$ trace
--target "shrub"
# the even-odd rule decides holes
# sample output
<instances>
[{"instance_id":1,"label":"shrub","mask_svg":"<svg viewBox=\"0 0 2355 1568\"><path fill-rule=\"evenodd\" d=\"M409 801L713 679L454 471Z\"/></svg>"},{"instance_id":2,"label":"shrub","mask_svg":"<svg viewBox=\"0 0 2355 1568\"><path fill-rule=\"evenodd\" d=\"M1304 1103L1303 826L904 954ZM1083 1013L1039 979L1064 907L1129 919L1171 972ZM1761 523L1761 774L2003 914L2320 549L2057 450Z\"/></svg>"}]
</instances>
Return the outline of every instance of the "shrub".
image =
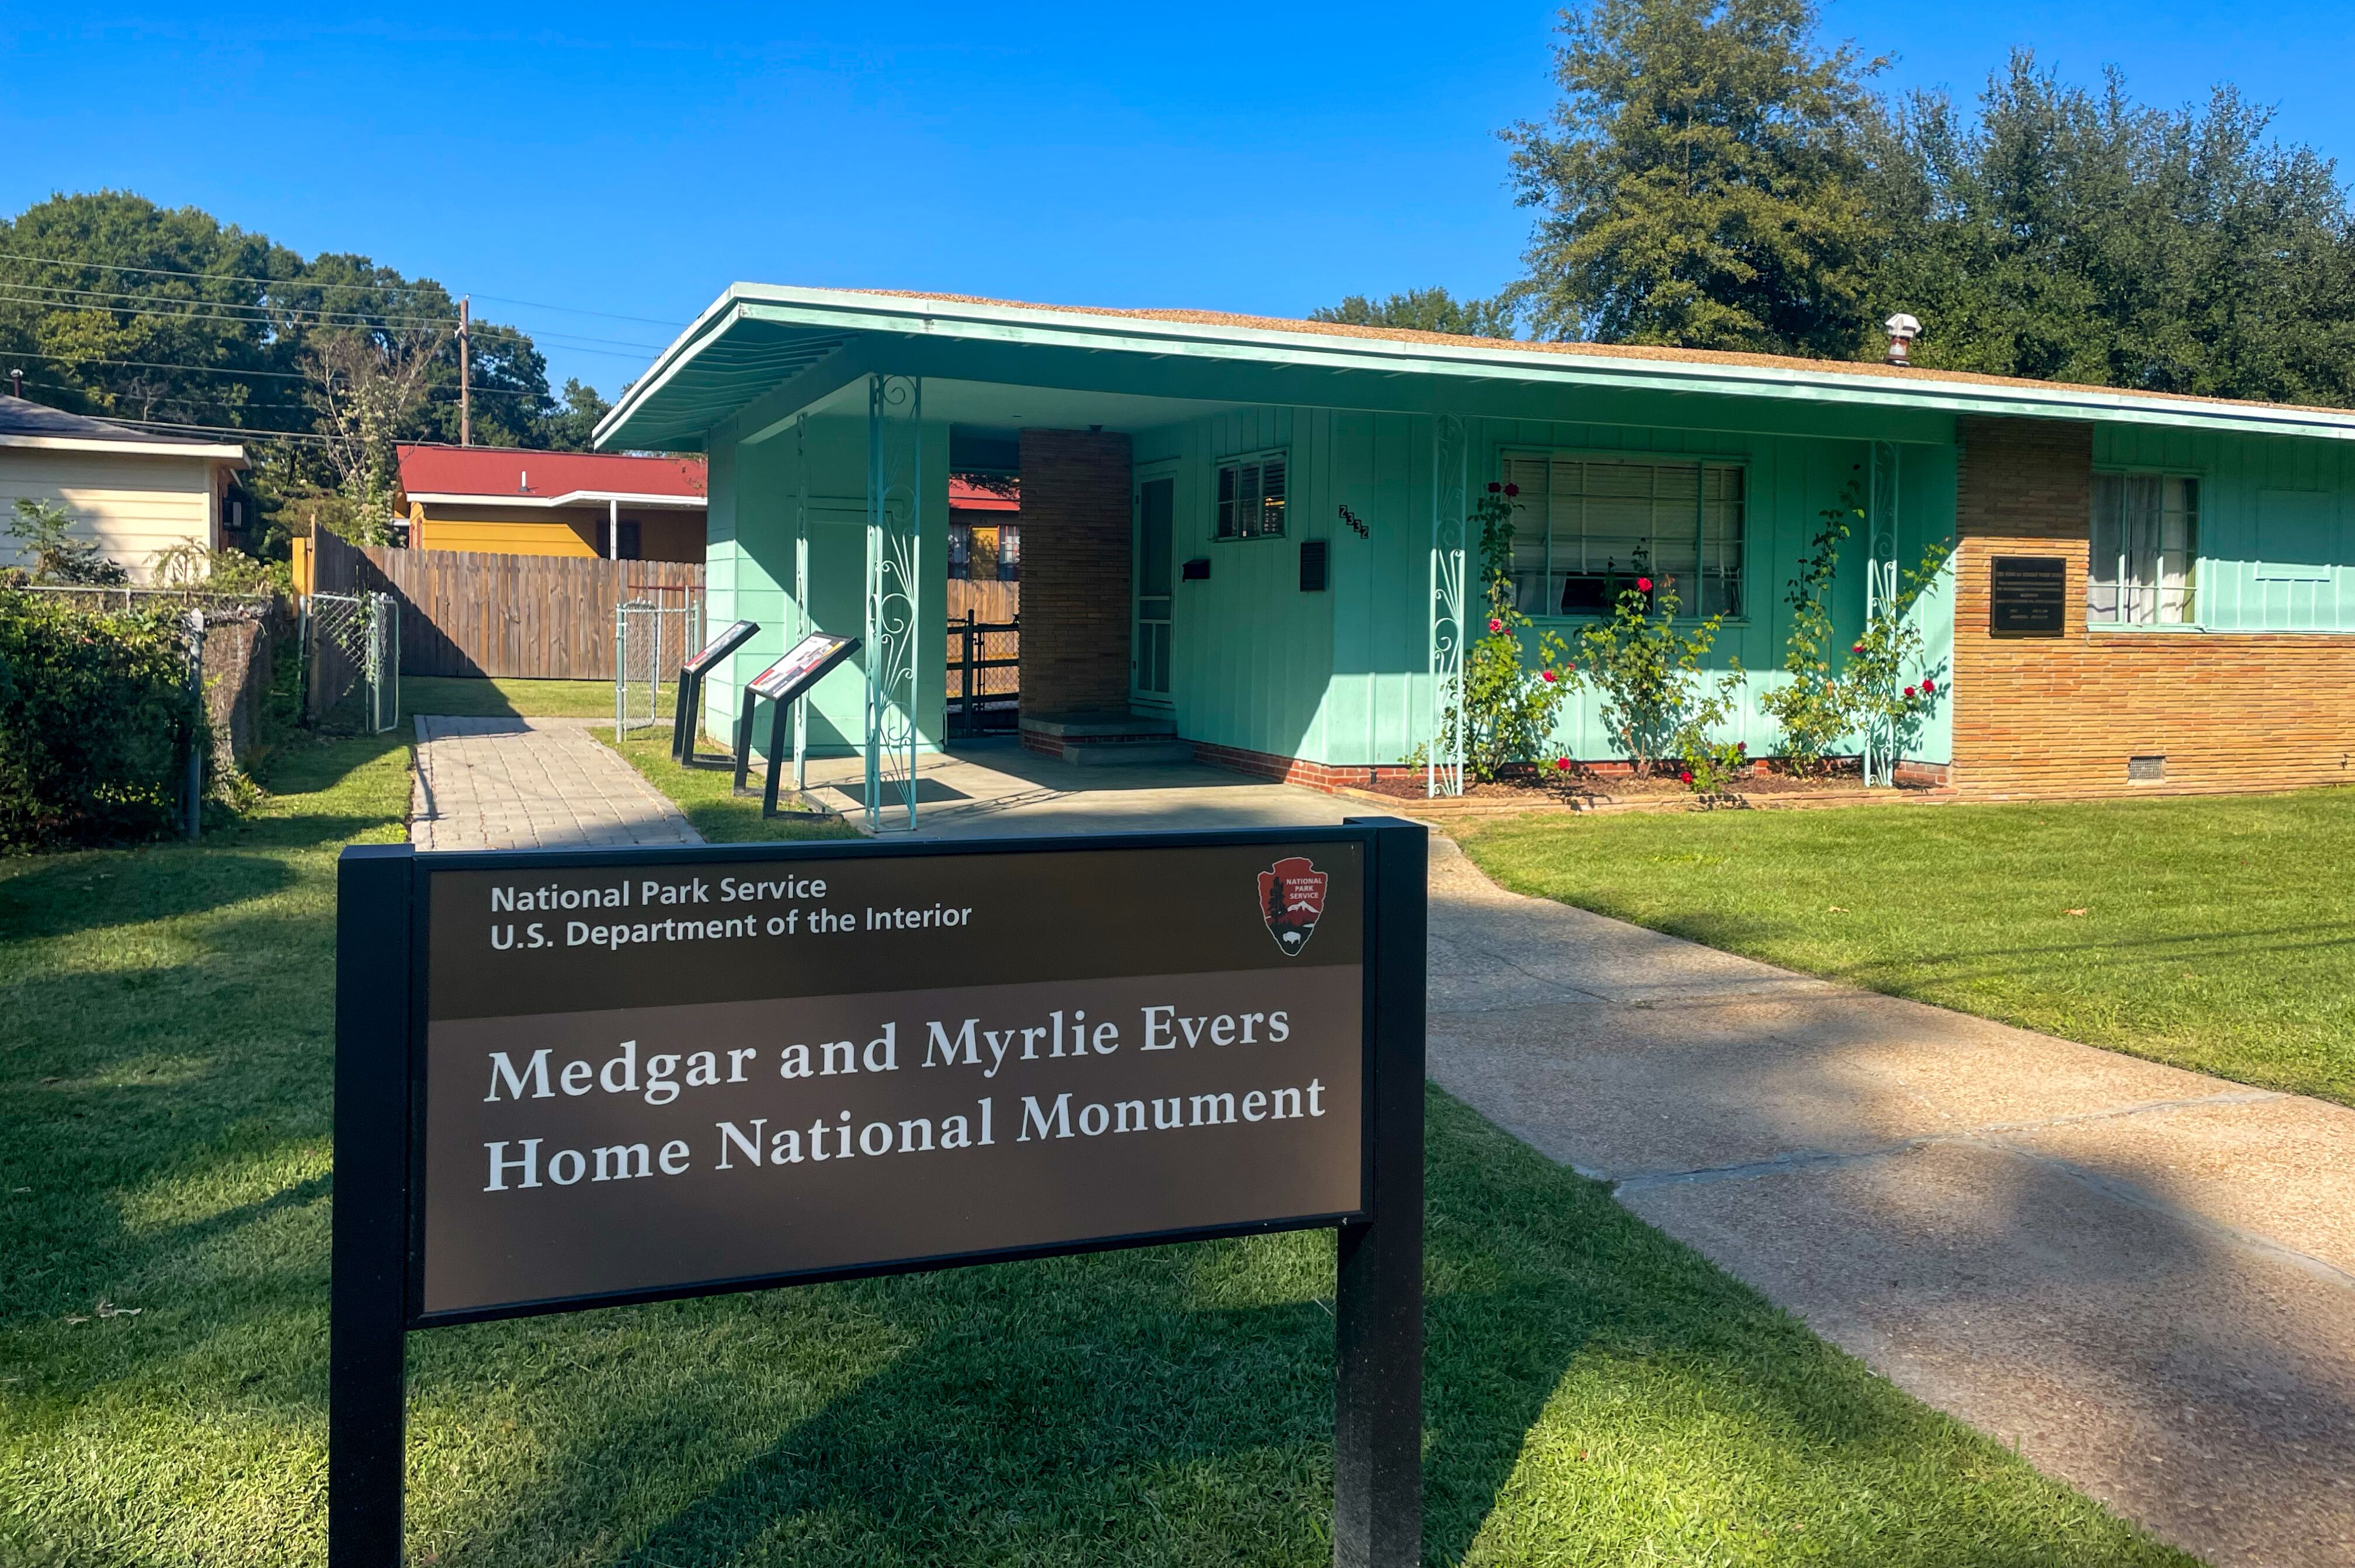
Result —
<instances>
[{"instance_id":1,"label":"shrub","mask_svg":"<svg viewBox=\"0 0 2355 1568\"><path fill-rule=\"evenodd\" d=\"M1532 621L1518 610L1511 574L1516 486L1491 483L1468 519L1480 539L1478 571L1487 610L1484 633L1467 645L1465 662L1463 709L1447 709L1441 717L1441 735L1451 737L1461 724L1465 771L1476 782L1494 782L1506 767L1548 754L1562 700L1569 690L1567 644L1558 632L1545 631L1534 639L1540 668L1533 675L1525 666L1525 639ZM1409 765L1424 765L1428 749L1420 746L1404 760Z\"/></svg>"},{"instance_id":2,"label":"shrub","mask_svg":"<svg viewBox=\"0 0 2355 1568\"><path fill-rule=\"evenodd\" d=\"M1793 613L1782 667L1793 679L1763 694L1759 705L1780 725L1783 754L1792 771L1805 776L1821 775L1835 747L1854 729L1851 691L1835 680L1833 671L1834 631L1828 598L1835 578L1838 549L1865 514L1861 476L1851 476L1837 506L1820 513L1824 524L1785 595Z\"/></svg>"},{"instance_id":3,"label":"shrub","mask_svg":"<svg viewBox=\"0 0 2355 1568\"><path fill-rule=\"evenodd\" d=\"M1601 719L1639 776L1648 776L1671 755L1714 770L1718 754L1706 734L1732 715L1743 683L1739 665L1712 683L1700 667L1723 622L1714 615L1680 631L1675 623L1680 601L1672 577L1654 584L1639 551L1636 581L1616 595L1609 616L1580 633L1580 656L1573 678L1594 688L1601 699ZM1740 757L1739 747L1723 749L1726 755Z\"/></svg>"},{"instance_id":4,"label":"shrub","mask_svg":"<svg viewBox=\"0 0 2355 1568\"><path fill-rule=\"evenodd\" d=\"M153 580L159 585L227 595L274 593L291 598L293 592L291 565L285 561L258 560L234 549L209 549L195 543L184 543L157 553L152 567Z\"/></svg>"},{"instance_id":5,"label":"shrub","mask_svg":"<svg viewBox=\"0 0 2355 1568\"><path fill-rule=\"evenodd\" d=\"M71 517L62 507L27 497L17 497L13 504L13 516L5 529L31 560L30 581L39 584L102 585L119 584L126 581L125 569L105 557L98 544L78 540L70 537Z\"/></svg>"},{"instance_id":6,"label":"shrub","mask_svg":"<svg viewBox=\"0 0 2355 1568\"><path fill-rule=\"evenodd\" d=\"M16 851L50 845L120 841L167 833L176 825L188 746L210 743L200 700L188 688L186 649L176 616L172 611L90 612L64 602L64 597L0 587L0 848Z\"/></svg>"}]
</instances>

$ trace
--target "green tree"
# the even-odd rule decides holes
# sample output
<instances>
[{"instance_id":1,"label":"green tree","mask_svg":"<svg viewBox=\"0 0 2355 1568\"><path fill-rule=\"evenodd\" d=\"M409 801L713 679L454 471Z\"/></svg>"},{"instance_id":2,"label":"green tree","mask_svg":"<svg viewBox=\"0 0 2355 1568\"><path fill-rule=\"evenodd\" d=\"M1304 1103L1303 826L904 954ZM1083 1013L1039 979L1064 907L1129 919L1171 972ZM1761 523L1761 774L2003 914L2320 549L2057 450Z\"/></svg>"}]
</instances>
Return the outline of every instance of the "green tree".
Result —
<instances>
[{"instance_id":1,"label":"green tree","mask_svg":"<svg viewBox=\"0 0 2355 1568\"><path fill-rule=\"evenodd\" d=\"M1871 263L1879 249L1865 154L1876 103L1863 83L1883 62L1815 45L1816 8L1810 0L1596 0L1564 11L1554 73L1563 94L1548 124L1524 122L1505 131L1518 201L1540 212L1526 259L1529 273L1513 291L1540 336L1840 357L1855 355L1865 341Z\"/></svg>"},{"instance_id":2,"label":"green tree","mask_svg":"<svg viewBox=\"0 0 2355 1568\"><path fill-rule=\"evenodd\" d=\"M1509 297L1454 299L1444 286L1394 293L1379 302L1359 294L1347 295L1337 305L1317 307L1308 318L1316 321L1468 336L1509 338L1515 336L1518 306Z\"/></svg>"},{"instance_id":3,"label":"green tree","mask_svg":"<svg viewBox=\"0 0 2355 1568\"><path fill-rule=\"evenodd\" d=\"M576 378L568 379L562 390L562 409L542 419L539 427L540 443L556 450L586 451L591 448L596 425L613 406L590 386Z\"/></svg>"},{"instance_id":4,"label":"green tree","mask_svg":"<svg viewBox=\"0 0 2355 1568\"><path fill-rule=\"evenodd\" d=\"M1923 365L2155 390L2334 404L2355 400L2355 226L2333 165L2303 146L2282 147L2268 139L2271 114L2221 87L2204 107L2159 112L2136 103L2115 70L2095 92L2065 84L2023 50L1990 79L1969 123L1941 96L1918 96L1891 111L1874 148L1875 194L1889 241L1874 292L1879 308L1910 310L1926 324L1913 357Z\"/></svg>"}]
</instances>

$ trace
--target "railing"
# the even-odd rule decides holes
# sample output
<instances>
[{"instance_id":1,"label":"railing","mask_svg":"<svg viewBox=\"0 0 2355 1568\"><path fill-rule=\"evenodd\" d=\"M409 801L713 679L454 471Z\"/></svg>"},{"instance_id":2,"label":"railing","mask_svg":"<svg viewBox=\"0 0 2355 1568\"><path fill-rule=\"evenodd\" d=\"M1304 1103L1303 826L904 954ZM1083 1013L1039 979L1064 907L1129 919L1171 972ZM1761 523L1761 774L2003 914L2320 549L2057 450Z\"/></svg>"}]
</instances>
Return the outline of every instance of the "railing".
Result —
<instances>
[{"instance_id":1,"label":"railing","mask_svg":"<svg viewBox=\"0 0 2355 1568\"><path fill-rule=\"evenodd\" d=\"M981 623L970 610L963 619L948 624L946 727L953 737L1011 731L1018 728L1019 709L1018 619L1006 623Z\"/></svg>"}]
</instances>

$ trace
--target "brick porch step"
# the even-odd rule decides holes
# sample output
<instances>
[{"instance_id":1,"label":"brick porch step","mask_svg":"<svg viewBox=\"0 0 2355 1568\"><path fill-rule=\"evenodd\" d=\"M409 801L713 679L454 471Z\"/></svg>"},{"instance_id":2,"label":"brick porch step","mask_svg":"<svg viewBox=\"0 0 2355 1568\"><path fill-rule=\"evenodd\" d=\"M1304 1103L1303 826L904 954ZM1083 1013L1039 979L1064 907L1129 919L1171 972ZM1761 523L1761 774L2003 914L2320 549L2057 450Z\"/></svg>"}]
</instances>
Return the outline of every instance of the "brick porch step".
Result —
<instances>
[{"instance_id":1,"label":"brick porch step","mask_svg":"<svg viewBox=\"0 0 2355 1568\"><path fill-rule=\"evenodd\" d=\"M1026 749L1079 765L1150 765L1190 763L1194 758L1191 743L1178 739L1175 722L1163 717L1114 710L1035 716L1025 714L1021 721L1021 742Z\"/></svg>"}]
</instances>

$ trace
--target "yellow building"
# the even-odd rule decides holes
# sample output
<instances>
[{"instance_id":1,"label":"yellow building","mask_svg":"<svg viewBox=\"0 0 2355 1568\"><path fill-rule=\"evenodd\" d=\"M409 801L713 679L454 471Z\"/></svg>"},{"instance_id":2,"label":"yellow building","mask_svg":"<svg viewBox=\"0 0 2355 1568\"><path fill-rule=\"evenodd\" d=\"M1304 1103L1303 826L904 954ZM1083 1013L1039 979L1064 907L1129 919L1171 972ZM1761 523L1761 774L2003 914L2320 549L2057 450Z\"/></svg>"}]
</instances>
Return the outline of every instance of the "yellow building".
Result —
<instances>
[{"instance_id":1,"label":"yellow building","mask_svg":"<svg viewBox=\"0 0 2355 1568\"><path fill-rule=\"evenodd\" d=\"M412 549L702 563L705 553L706 471L701 457L617 455L497 447L405 444L398 452Z\"/></svg>"}]
</instances>

